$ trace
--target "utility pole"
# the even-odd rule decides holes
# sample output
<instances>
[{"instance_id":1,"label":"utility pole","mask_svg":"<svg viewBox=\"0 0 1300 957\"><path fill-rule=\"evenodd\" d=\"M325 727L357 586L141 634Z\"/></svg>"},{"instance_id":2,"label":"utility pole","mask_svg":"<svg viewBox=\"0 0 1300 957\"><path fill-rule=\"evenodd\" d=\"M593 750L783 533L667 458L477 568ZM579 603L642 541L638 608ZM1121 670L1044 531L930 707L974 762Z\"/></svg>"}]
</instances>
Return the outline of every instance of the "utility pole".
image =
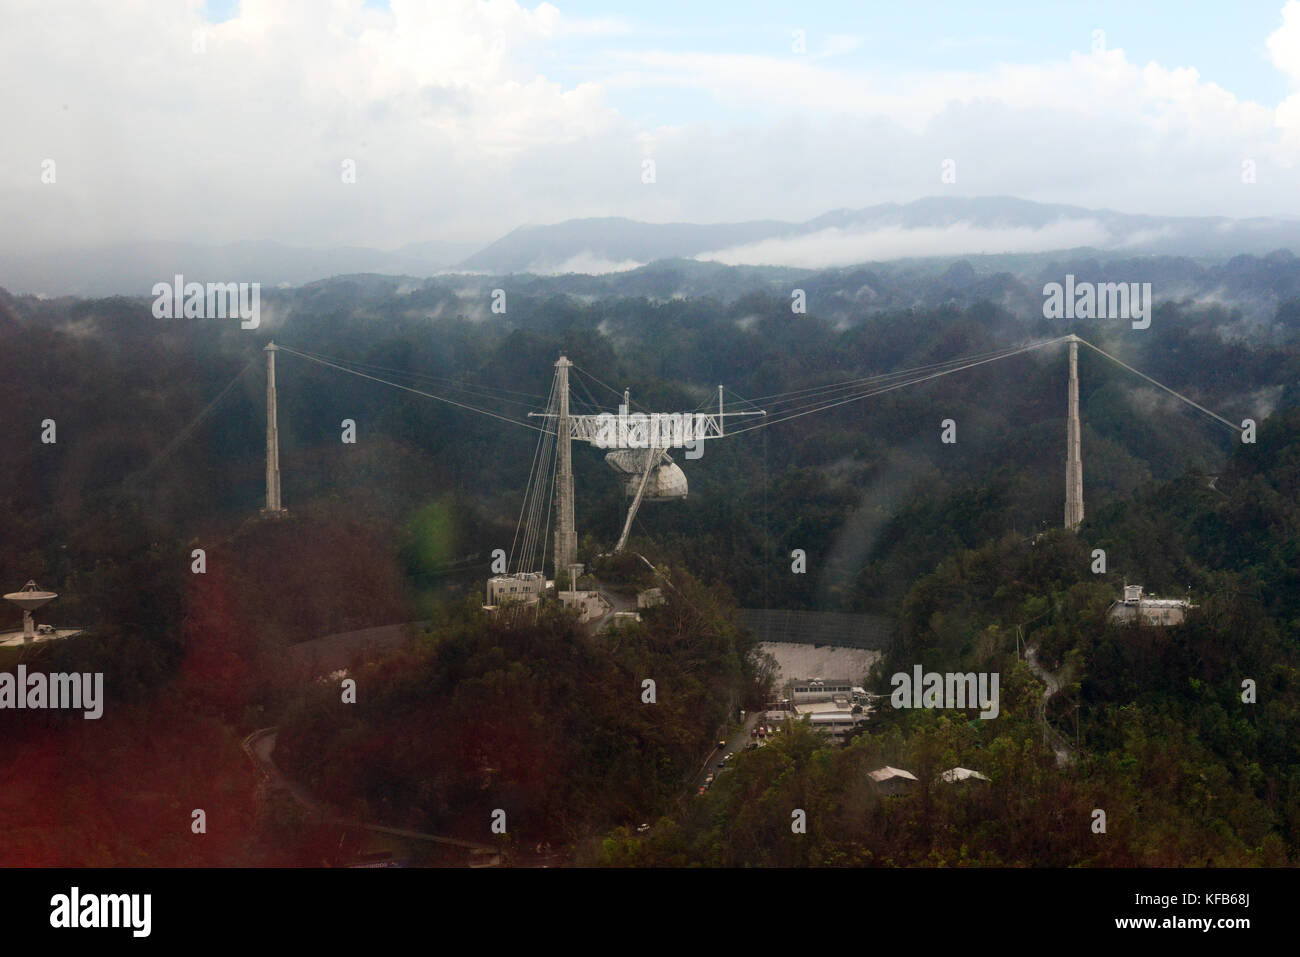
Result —
<instances>
[{"instance_id":1,"label":"utility pole","mask_svg":"<svg viewBox=\"0 0 1300 957\"><path fill-rule=\"evenodd\" d=\"M267 413L266 452L266 506L262 514L271 517L280 517L285 512L281 505L280 474L278 448L277 398L275 372L275 355L279 348L271 341L264 349L267 355Z\"/></svg>"},{"instance_id":2,"label":"utility pole","mask_svg":"<svg viewBox=\"0 0 1300 957\"><path fill-rule=\"evenodd\" d=\"M1067 447L1066 492L1064 523L1066 529L1075 530L1082 522L1084 515L1081 450L1081 431L1079 411L1077 357L1079 338L1071 334L1068 338L1069 346L1069 381Z\"/></svg>"},{"instance_id":3,"label":"utility pole","mask_svg":"<svg viewBox=\"0 0 1300 957\"><path fill-rule=\"evenodd\" d=\"M557 525L555 536L554 565L556 574L574 564L576 557L576 538L569 410L569 384L568 373L572 363L562 353L555 365L559 412L556 423L557 453L558 464L556 497Z\"/></svg>"}]
</instances>

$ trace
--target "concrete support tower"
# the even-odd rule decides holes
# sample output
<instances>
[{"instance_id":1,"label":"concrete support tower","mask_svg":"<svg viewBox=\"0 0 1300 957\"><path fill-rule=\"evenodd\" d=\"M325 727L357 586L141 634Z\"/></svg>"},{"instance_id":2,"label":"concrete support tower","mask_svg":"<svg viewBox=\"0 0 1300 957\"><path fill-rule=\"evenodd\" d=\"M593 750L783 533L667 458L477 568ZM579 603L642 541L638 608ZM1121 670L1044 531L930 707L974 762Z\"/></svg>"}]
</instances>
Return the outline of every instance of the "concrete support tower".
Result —
<instances>
[{"instance_id":1,"label":"concrete support tower","mask_svg":"<svg viewBox=\"0 0 1300 957\"><path fill-rule=\"evenodd\" d=\"M572 468L569 411L569 369L573 364L562 354L556 363L556 386L558 394L558 416L556 421L557 457L557 480L556 493L557 527L555 535L554 567L557 575L561 569L566 569L575 562L577 545L574 506L574 488Z\"/></svg>"},{"instance_id":2,"label":"concrete support tower","mask_svg":"<svg viewBox=\"0 0 1300 957\"><path fill-rule=\"evenodd\" d=\"M1078 352L1078 336L1070 335L1069 340L1069 378L1067 446L1066 494L1064 524L1066 529L1075 530L1084 518L1081 448L1081 429L1079 411L1077 358Z\"/></svg>"},{"instance_id":3,"label":"concrete support tower","mask_svg":"<svg viewBox=\"0 0 1300 957\"><path fill-rule=\"evenodd\" d=\"M280 517L284 511L281 506L280 475L278 448L278 431L275 368L275 355L278 349L272 341L264 348L267 355L267 399L266 506L262 514L272 517Z\"/></svg>"}]
</instances>

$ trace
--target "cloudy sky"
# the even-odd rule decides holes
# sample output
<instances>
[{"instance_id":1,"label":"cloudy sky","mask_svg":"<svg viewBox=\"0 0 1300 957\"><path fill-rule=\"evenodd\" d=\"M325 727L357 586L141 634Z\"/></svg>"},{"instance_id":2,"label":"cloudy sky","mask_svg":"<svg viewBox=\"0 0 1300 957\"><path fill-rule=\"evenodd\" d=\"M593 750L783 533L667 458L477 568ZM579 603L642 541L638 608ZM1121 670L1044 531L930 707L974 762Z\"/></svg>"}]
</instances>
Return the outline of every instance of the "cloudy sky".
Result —
<instances>
[{"instance_id":1,"label":"cloudy sky","mask_svg":"<svg viewBox=\"0 0 1300 957\"><path fill-rule=\"evenodd\" d=\"M389 248L430 240L487 242L522 224L615 214L654 222L809 218L829 210L937 195L1005 195L1149 214L1300 215L1300 2L1039 4L676 2L504 2L388 0L112 0L0 0L0 209L5 223L0 252L146 240L217 243L241 240ZM1245 161L1255 164L1255 183L1242 182ZM642 182L647 158L655 162L654 183ZM947 159L957 181L940 180Z\"/></svg>"}]
</instances>

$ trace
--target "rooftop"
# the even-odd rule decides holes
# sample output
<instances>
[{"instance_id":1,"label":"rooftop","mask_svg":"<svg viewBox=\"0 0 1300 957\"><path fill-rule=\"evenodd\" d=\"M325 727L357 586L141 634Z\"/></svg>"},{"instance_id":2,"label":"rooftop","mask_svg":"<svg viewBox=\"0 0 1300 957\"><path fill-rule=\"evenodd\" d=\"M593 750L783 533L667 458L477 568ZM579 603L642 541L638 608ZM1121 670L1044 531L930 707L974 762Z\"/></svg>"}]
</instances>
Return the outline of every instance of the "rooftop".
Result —
<instances>
[{"instance_id":1,"label":"rooftop","mask_svg":"<svg viewBox=\"0 0 1300 957\"><path fill-rule=\"evenodd\" d=\"M972 779L987 781L989 780L986 776L977 771L961 767L955 767L944 772L940 776L940 780L950 783Z\"/></svg>"},{"instance_id":2,"label":"rooftop","mask_svg":"<svg viewBox=\"0 0 1300 957\"><path fill-rule=\"evenodd\" d=\"M801 715L832 713L851 714L851 705L847 704L841 705L834 701L820 701L822 702L801 703L795 705L795 711Z\"/></svg>"},{"instance_id":3,"label":"rooftop","mask_svg":"<svg viewBox=\"0 0 1300 957\"><path fill-rule=\"evenodd\" d=\"M914 775L907 771L889 766L885 766L870 772L869 776L878 783L893 779L902 779L916 781L917 779Z\"/></svg>"}]
</instances>

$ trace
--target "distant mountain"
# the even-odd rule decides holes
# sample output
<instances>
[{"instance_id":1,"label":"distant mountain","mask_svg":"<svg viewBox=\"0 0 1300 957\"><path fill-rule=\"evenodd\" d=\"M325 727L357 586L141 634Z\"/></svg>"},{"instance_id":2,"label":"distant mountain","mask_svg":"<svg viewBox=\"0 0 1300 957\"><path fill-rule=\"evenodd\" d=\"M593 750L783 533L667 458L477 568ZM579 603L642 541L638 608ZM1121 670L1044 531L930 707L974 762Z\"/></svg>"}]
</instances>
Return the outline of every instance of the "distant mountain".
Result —
<instances>
[{"instance_id":1,"label":"distant mountain","mask_svg":"<svg viewBox=\"0 0 1300 957\"><path fill-rule=\"evenodd\" d=\"M1003 197L931 197L904 204L888 203L855 210L835 210L800 223L764 220L716 224L648 223L622 218L575 219L551 225L522 226L481 249L472 244L430 242L407 245L391 251L362 247L304 248L263 241L213 245L189 243L145 243L67 250L56 255L27 253L0 255L0 285L13 293L80 296L147 295L155 282L169 281L176 272L196 281L256 281L266 286L299 285L336 276L364 273L422 278L449 271L491 275L586 276L595 278L628 274L650 264L665 264L665 270L642 275L625 287L652 285L660 289L679 278L696 287L716 274L691 269L691 263L796 270L850 269L866 264L931 260L951 262L968 256L1002 260L1010 273L1036 257L1053 254L1057 259L1177 257L1220 263L1240 255L1261 256L1279 250L1300 251L1300 220L1280 218L1168 217L1131 214ZM955 274L949 281L960 287L963 277Z\"/></svg>"},{"instance_id":2,"label":"distant mountain","mask_svg":"<svg viewBox=\"0 0 1300 957\"><path fill-rule=\"evenodd\" d=\"M930 197L905 204L887 203L856 210L836 210L801 223L768 220L710 225L645 223L619 218L569 220L550 226L522 226L461 262L463 270L496 274L606 273L669 258L703 258L730 264L795 266L814 269L926 256L1032 253L1088 248L1104 251L1223 258L1243 253L1263 254L1280 248L1300 249L1300 221L1277 218L1169 217L1130 214L1002 197Z\"/></svg>"},{"instance_id":3,"label":"distant mountain","mask_svg":"<svg viewBox=\"0 0 1300 957\"><path fill-rule=\"evenodd\" d=\"M654 224L616 217L571 220L548 226L521 226L460 263L463 270L498 274L530 272L541 274L555 274L569 272L608 272L666 259L690 258L705 250L743 244L782 234L793 228L791 224L773 220L726 224L702 225L684 223ZM585 265L604 268L577 268Z\"/></svg>"},{"instance_id":4,"label":"distant mountain","mask_svg":"<svg viewBox=\"0 0 1300 957\"><path fill-rule=\"evenodd\" d=\"M311 316L352 311L366 315L432 319L457 315L491 321L494 290L503 288L510 298L510 319L522 324L566 322L583 310L610 317L627 309L627 301L643 299L672 308L679 301L708 300L725 310L740 309L742 314L765 314L774 300L789 305L792 289L803 289L809 314L842 325L853 325L869 317L912 310L963 309L979 305L1036 322L1043 320L1044 287L1073 275L1079 283L1150 282L1155 306L1173 302L1190 314L1216 315L1225 335L1277 335L1294 339L1300 310L1300 258L1286 250L1214 260L1081 249L1058 252L951 257L927 257L816 270L779 266L733 266L689 259L663 259L638 268L600 274L450 274L422 279L372 275L342 276L271 294Z\"/></svg>"}]
</instances>

